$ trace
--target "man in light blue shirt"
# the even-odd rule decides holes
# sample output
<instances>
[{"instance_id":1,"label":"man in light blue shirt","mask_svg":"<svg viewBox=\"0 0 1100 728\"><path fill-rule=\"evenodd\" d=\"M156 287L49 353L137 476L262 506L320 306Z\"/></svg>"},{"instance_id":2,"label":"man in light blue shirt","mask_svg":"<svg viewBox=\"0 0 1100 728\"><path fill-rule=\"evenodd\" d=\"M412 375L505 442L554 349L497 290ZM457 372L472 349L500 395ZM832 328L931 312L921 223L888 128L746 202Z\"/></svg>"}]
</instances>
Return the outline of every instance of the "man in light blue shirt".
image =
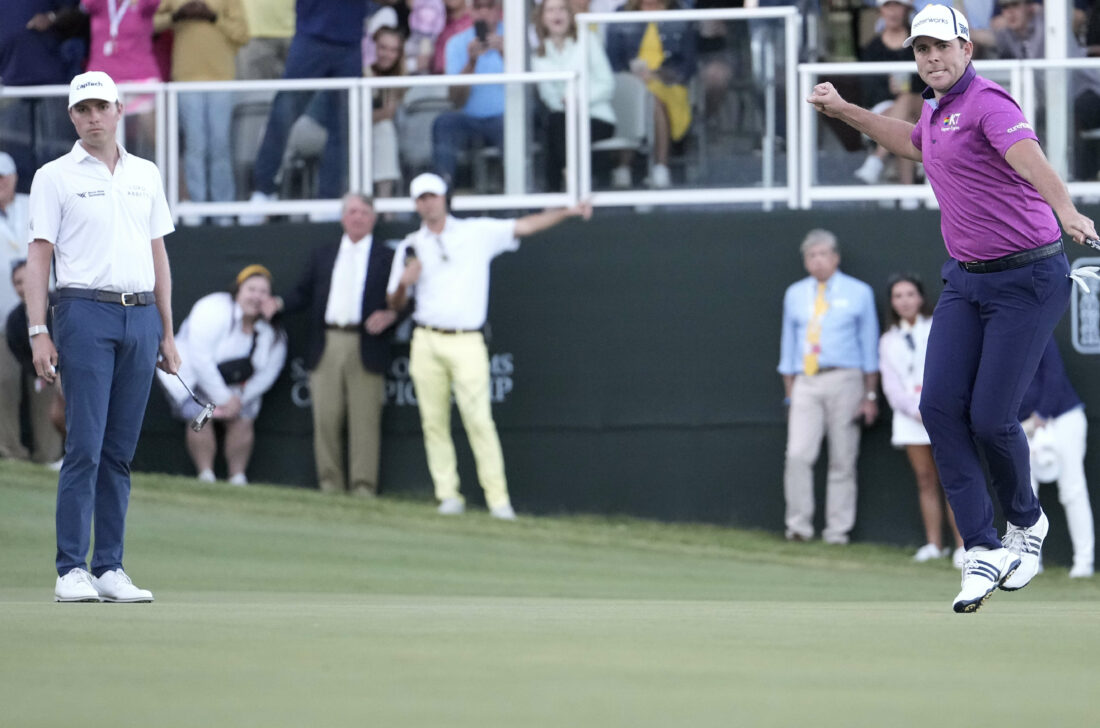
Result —
<instances>
[{"instance_id":1,"label":"man in light blue shirt","mask_svg":"<svg viewBox=\"0 0 1100 728\"><path fill-rule=\"evenodd\" d=\"M800 248L809 277L792 284L785 293L779 371L783 377L788 407L788 437L784 477L786 507L785 528L787 540L806 541L814 537L813 467L818 457L823 437L828 436L829 454L824 541L833 544L846 544L856 516L856 463L858 456L861 424L871 425L877 417L878 349L879 327L871 287L838 271L840 258L834 234L817 228L808 233Z\"/></svg>"},{"instance_id":2,"label":"man in light blue shirt","mask_svg":"<svg viewBox=\"0 0 1100 728\"><path fill-rule=\"evenodd\" d=\"M458 154L472 146L476 140L481 146L498 147L503 144L504 87L499 85L450 86L450 99L460 110L442 113L433 123L433 162L436 172L450 184L454 177ZM446 44L445 55L446 75L500 73L504 71L502 26L499 0L474 0L471 14L473 22L469 28L451 37Z\"/></svg>"}]
</instances>

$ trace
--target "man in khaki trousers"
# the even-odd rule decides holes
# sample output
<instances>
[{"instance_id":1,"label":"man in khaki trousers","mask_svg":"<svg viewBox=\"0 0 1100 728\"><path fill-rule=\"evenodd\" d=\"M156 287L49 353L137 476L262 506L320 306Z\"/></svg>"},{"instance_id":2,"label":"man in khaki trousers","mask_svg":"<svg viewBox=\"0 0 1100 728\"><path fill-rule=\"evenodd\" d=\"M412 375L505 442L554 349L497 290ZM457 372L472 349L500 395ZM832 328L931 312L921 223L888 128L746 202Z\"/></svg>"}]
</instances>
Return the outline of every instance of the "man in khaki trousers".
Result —
<instances>
[{"instance_id":1,"label":"man in khaki trousers","mask_svg":"<svg viewBox=\"0 0 1100 728\"><path fill-rule=\"evenodd\" d=\"M785 531L788 540L805 541L814 537L814 502L813 467L819 455L823 438L828 438L829 448L824 541L833 544L847 544L856 516L856 463L858 456L861 424L871 425L877 417L878 355L879 328L872 289L866 284L839 271L840 256L834 234L820 229L810 231L800 247L808 277L791 285L785 293L779 370L784 382L788 412L788 436L784 476L784 491L786 502Z\"/></svg>"},{"instance_id":2,"label":"man in khaki trousers","mask_svg":"<svg viewBox=\"0 0 1100 728\"><path fill-rule=\"evenodd\" d=\"M414 330L410 352L410 374L416 391L429 470L433 479L440 515L458 515L465 511L465 502L460 492L456 455L450 429L452 391L474 454L478 476L492 517L507 520L515 518L508 491L500 442L491 412L489 358L483 332L488 310L490 261L498 254L519 249L518 239L547 229L572 216L591 217L591 206L586 203L569 208L541 212L516 219L473 218L459 219L449 215L446 182L436 174L423 174L411 181L410 192L422 221L420 229L406 237L396 252L388 287L388 302L395 311L402 311L415 295Z\"/></svg>"},{"instance_id":3,"label":"man in khaki trousers","mask_svg":"<svg viewBox=\"0 0 1100 728\"><path fill-rule=\"evenodd\" d=\"M322 246L312 252L306 269L295 288L283 298L272 298L272 309L264 313L269 317L277 312L309 311L311 339L307 358L314 424L314 453L320 490L371 497L378 493L381 412L384 401L384 374L390 358L389 331L397 317L386 305L386 287L394 251L372 235L376 217L371 197L353 192L344 197L341 220L344 233L339 243ZM344 471L345 441L347 445L348 473Z\"/></svg>"}]
</instances>

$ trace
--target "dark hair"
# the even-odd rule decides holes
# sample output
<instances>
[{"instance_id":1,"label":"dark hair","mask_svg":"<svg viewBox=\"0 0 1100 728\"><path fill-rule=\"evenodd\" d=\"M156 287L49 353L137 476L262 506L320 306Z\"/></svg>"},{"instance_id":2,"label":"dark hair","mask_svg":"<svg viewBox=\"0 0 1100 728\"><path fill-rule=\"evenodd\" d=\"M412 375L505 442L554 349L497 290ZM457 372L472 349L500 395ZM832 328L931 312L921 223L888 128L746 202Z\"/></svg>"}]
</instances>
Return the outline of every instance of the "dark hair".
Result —
<instances>
[{"instance_id":1,"label":"dark hair","mask_svg":"<svg viewBox=\"0 0 1100 728\"><path fill-rule=\"evenodd\" d=\"M14 279L14 274L20 269L25 267L27 263L27 258L20 258L11 261L10 266L10 274Z\"/></svg>"},{"instance_id":2,"label":"dark hair","mask_svg":"<svg viewBox=\"0 0 1100 728\"><path fill-rule=\"evenodd\" d=\"M925 293L923 285L919 277L914 273L896 273L887 278L886 301L886 318L889 322L889 326L895 326L900 324L900 318L892 305L892 295L893 289L898 283L907 282L914 286L922 299L922 304L918 314L926 316L931 315L931 305Z\"/></svg>"}]
</instances>

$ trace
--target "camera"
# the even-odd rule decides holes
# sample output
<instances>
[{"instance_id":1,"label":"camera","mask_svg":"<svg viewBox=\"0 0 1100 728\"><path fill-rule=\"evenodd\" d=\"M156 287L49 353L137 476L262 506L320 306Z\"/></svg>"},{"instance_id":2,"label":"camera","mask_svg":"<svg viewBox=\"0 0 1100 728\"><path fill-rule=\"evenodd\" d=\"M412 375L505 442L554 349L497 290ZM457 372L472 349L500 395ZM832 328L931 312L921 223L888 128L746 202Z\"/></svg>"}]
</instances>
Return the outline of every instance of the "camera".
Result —
<instances>
[{"instance_id":1,"label":"camera","mask_svg":"<svg viewBox=\"0 0 1100 728\"><path fill-rule=\"evenodd\" d=\"M477 38L481 43L485 43L489 34L489 26L487 22L483 20L477 20L475 23L475 33Z\"/></svg>"}]
</instances>

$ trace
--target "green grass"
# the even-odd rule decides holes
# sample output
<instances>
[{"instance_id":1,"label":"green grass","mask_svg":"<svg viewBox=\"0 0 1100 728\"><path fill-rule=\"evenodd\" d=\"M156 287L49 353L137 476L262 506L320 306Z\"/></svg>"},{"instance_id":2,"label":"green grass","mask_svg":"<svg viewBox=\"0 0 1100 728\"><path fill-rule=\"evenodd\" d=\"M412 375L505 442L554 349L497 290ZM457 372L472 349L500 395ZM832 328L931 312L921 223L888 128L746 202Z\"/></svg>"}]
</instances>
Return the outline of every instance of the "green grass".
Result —
<instances>
[{"instance_id":1,"label":"green grass","mask_svg":"<svg viewBox=\"0 0 1100 728\"><path fill-rule=\"evenodd\" d=\"M1070 581L1061 569L1043 575L1021 593L997 593L977 615L956 615L949 609L959 578L947 564L912 564L909 550L863 545L787 544L774 535L709 527L589 518L527 518L500 524L477 512L445 520L428 503L388 500L366 502L277 487L236 488L165 476L135 475L125 565L138 583L156 593L154 605L53 604L55 475L37 467L0 462L0 726L266 726L524 726L921 726L962 723L1045 728L1094 724L1100 647L1099 583Z\"/></svg>"}]
</instances>

